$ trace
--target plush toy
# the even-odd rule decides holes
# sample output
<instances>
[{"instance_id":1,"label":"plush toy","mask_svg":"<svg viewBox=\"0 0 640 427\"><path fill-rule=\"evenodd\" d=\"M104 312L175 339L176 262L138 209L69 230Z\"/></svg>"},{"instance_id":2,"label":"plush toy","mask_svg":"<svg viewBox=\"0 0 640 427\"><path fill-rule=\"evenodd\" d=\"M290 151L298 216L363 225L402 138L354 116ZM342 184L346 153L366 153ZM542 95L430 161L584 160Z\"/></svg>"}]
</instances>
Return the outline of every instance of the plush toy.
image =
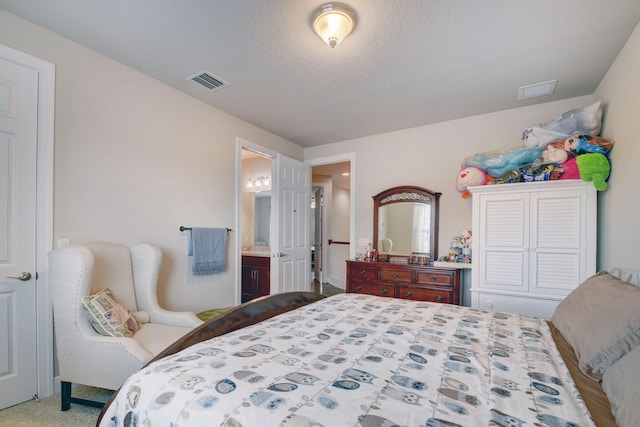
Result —
<instances>
[{"instance_id":1,"label":"plush toy","mask_svg":"<svg viewBox=\"0 0 640 427\"><path fill-rule=\"evenodd\" d=\"M522 174L522 181L524 182L545 181L550 180L553 172L556 168L556 166L552 164L546 164L548 165L543 165L536 168L531 168Z\"/></svg>"},{"instance_id":2,"label":"plush toy","mask_svg":"<svg viewBox=\"0 0 640 427\"><path fill-rule=\"evenodd\" d=\"M580 179L580 174L576 160L576 158L571 158L566 162L562 164L558 169L561 174L558 179L562 180L571 179Z\"/></svg>"},{"instance_id":3,"label":"plush toy","mask_svg":"<svg viewBox=\"0 0 640 427\"><path fill-rule=\"evenodd\" d=\"M537 126L528 128L523 131L522 138L526 147L543 147L552 142L559 140L563 140L573 135L580 134L585 134L594 136L599 134L601 128L602 114L601 101L598 101L588 106L571 110L564 113L555 119Z\"/></svg>"},{"instance_id":4,"label":"plush toy","mask_svg":"<svg viewBox=\"0 0 640 427\"><path fill-rule=\"evenodd\" d=\"M471 230L462 230L461 234L452 238L447 254L438 258L439 261L466 263L471 263L471 250L472 240Z\"/></svg>"},{"instance_id":5,"label":"plush toy","mask_svg":"<svg viewBox=\"0 0 640 427\"><path fill-rule=\"evenodd\" d=\"M462 251L463 255L470 255L471 253L472 241L472 234L471 230L462 230L462 231L460 235L462 242Z\"/></svg>"},{"instance_id":6,"label":"plush toy","mask_svg":"<svg viewBox=\"0 0 640 427\"><path fill-rule=\"evenodd\" d=\"M563 163L567 161L569 156L567 152L563 149L557 147L553 145L548 145L545 149L541 155L541 164L554 164L558 165Z\"/></svg>"},{"instance_id":7,"label":"plush toy","mask_svg":"<svg viewBox=\"0 0 640 427\"><path fill-rule=\"evenodd\" d=\"M610 165L609 161L605 155L600 153L591 153L585 154L576 157L576 161L580 174L580 179L587 181L593 181L595 188L600 191L606 190L608 186L606 181L610 173Z\"/></svg>"},{"instance_id":8,"label":"plush toy","mask_svg":"<svg viewBox=\"0 0 640 427\"><path fill-rule=\"evenodd\" d=\"M563 144L563 149L575 155L578 155L588 153L596 153L607 154L611 149L613 145L613 142L607 139L599 137L593 137L589 135L576 135L566 139Z\"/></svg>"},{"instance_id":9,"label":"plush toy","mask_svg":"<svg viewBox=\"0 0 640 427\"><path fill-rule=\"evenodd\" d=\"M475 167L464 167L459 173L456 180L456 189L460 192L463 199L466 199L470 197L470 194L467 189L469 186L484 185L489 181L489 177L482 169Z\"/></svg>"},{"instance_id":10,"label":"plush toy","mask_svg":"<svg viewBox=\"0 0 640 427\"><path fill-rule=\"evenodd\" d=\"M555 144L548 144L545 148L541 155L524 171L523 178L524 181L533 181L546 180L550 179L550 173L555 169L553 166L562 164L566 162L569 156L567 152L562 148L557 147ZM541 174L547 174L546 177L535 178Z\"/></svg>"},{"instance_id":11,"label":"plush toy","mask_svg":"<svg viewBox=\"0 0 640 427\"><path fill-rule=\"evenodd\" d=\"M488 153L480 153L464 160L463 166L471 166L479 168L483 170L494 179L506 173L520 168L534 162L542 152L544 148L532 147L517 147L511 149Z\"/></svg>"}]
</instances>

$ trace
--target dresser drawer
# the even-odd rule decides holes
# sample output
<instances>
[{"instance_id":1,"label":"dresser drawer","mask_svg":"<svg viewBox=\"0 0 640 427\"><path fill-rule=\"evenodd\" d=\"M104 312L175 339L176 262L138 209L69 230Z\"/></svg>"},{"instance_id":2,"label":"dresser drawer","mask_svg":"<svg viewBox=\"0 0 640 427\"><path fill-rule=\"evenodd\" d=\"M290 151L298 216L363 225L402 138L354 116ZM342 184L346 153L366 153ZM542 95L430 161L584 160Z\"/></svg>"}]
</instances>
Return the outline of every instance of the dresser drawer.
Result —
<instances>
[{"instance_id":1,"label":"dresser drawer","mask_svg":"<svg viewBox=\"0 0 640 427\"><path fill-rule=\"evenodd\" d=\"M386 268L382 267L380 270L380 279L386 281L398 282L411 283L412 281L412 270L401 270L390 268Z\"/></svg>"},{"instance_id":2,"label":"dresser drawer","mask_svg":"<svg viewBox=\"0 0 640 427\"><path fill-rule=\"evenodd\" d=\"M560 300L552 300L502 295L479 292L477 302L478 300L477 308L484 310L488 310L514 312L526 315L541 317L550 320Z\"/></svg>"},{"instance_id":3,"label":"dresser drawer","mask_svg":"<svg viewBox=\"0 0 640 427\"><path fill-rule=\"evenodd\" d=\"M398 285L398 296L399 298L423 301L437 302L442 303L453 303L453 293L448 291L415 287L410 286Z\"/></svg>"},{"instance_id":4,"label":"dresser drawer","mask_svg":"<svg viewBox=\"0 0 640 427\"><path fill-rule=\"evenodd\" d=\"M420 271L416 273L416 283L451 287L453 284L453 276L449 274L445 274L440 272Z\"/></svg>"},{"instance_id":5,"label":"dresser drawer","mask_svg":"<svg viewBox=\"0 0 640 427\"><path fill-rule=\"evenodd\" d=\"M349 292L367 294L372 295L394 297L394 285L377 282L367 282L353 281L350 288Z\"/></svg>"},{"instance_id":6,"label":"dresser drawer","mask_svg":"<svg viewBox=\"0 0 640 427\"><path fill-rule=\"evenodd\" d=\"M368 280L378 280L378 268L374 265L368 265L365 263L360 263L357 265L352 265L350 268L350 272L351 280L365 279Z\"/></svg>"}]
</instances>

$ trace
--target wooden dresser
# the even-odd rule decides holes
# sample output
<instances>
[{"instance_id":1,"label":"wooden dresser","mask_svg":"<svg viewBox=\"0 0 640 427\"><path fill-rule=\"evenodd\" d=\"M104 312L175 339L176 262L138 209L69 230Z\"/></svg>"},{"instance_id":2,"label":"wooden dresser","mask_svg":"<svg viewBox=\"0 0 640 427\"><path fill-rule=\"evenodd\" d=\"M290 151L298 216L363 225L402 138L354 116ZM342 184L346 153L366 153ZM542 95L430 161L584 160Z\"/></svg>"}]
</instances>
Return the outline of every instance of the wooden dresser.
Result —
<instances>
[{"instance_id":1,"label":"wooden dresser","mask_svg":"<svg viewBox=\"0 0 640 427\"><path fill-rule=\"evenodd\" d=\"M375 262L347 260L347 281L346 288L347 292L369 294L374 295L453 304L461 305L460 276L460 270L455 269L411 264L401 264L385 262Z\"/></svg>"}]
</instances>

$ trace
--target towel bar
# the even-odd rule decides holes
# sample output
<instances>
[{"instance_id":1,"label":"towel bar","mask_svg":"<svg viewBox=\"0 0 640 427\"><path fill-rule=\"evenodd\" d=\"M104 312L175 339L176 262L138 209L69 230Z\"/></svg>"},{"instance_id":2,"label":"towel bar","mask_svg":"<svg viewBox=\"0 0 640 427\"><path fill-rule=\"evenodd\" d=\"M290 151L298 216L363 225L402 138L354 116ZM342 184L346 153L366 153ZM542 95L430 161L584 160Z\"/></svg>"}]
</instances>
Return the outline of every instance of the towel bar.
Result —
<instances>
[{"instance_id":1,"label":"towel bar","mask_svg":"<svg viewBox=\"0 0 640 427\"><path fill-rule=\"evenodd\" d=\"M188 231L189 231L193 228L189 227L181 226L180 225L179 229L181 232ZM231 232L233 230L230 228L226 227L227 233Z\"/></svg>"}]
</instances>

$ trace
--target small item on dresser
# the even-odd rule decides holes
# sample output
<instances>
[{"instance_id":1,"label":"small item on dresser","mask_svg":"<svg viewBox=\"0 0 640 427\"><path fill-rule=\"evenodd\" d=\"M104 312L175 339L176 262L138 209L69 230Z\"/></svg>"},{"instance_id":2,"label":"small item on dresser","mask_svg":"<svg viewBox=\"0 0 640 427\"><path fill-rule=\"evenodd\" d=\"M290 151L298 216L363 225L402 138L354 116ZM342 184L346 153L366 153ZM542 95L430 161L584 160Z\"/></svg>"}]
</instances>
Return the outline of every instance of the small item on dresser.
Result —
<instances>
[{"instance_id":1,"label":"small item on dresser","mask_svg":"<svg viewBox=\"0 0 640 427\"><path fill-rule=\"evenodd\" d=\"M412 264L421 265L428 265L429 263L429 255L425 254L417 253L412 253L410 260Z\"/></svg>"},{"instance_id":2,"label":"small item on dresser","mask_svg":"<svg viewBox=\"0 0 640 427\"><path fill-rule=\"evenodd\" d=\"M378 252L375 248L373 248L371 243L367 244L367 248L365 256L365 260L372 261L376 262L377 258Z\"/></svg>"}]
</instances>

